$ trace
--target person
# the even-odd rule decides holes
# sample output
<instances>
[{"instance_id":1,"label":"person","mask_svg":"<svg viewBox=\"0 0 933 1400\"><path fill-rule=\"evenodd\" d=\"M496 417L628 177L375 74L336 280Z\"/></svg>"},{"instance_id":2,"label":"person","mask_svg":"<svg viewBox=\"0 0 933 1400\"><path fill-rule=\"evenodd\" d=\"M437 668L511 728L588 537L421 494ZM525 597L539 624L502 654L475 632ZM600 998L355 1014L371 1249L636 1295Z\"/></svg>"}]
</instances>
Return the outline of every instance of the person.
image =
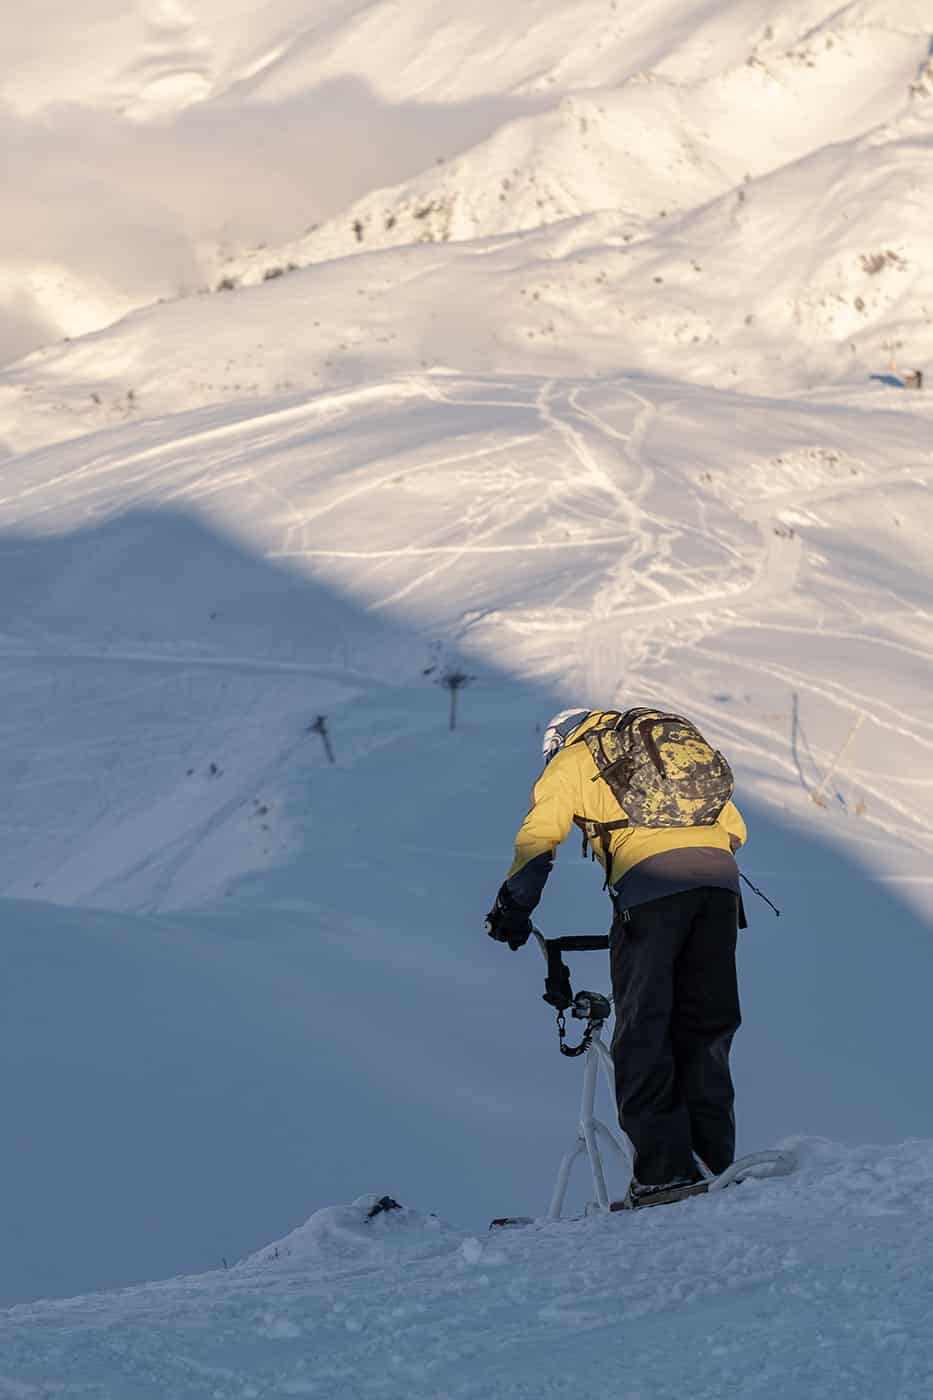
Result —
<instances>
[{"instance_id":1,"label":"person","mask_svg":"<svg viewBox=\"0 0 933 1400\"><path fill-rule=\"evenodd\" d=\"M575 707L557 714L544 729L544 768L533 788L531 806L516 837L514 860L486 920L489 936L517 951L532 933L531 914L539 902L558 847L577 824L603 866L613 907L609 954L616 1024L611 1045L620 1124L633 1146L632 1203L650 1203L650 1196L702 1180L697 1158L714 1175L724 1171L735 1158L734 1092L729 1063L731 1043L741 1021L735 958L741 903L735 852L746 840L746 826L730 796L713 820L701 825L631 825L607 781L599 781L593 737L619 722L619 713ZM731 795L731 771L717 752L727 775Z\"/></svg>"}]
</instances>

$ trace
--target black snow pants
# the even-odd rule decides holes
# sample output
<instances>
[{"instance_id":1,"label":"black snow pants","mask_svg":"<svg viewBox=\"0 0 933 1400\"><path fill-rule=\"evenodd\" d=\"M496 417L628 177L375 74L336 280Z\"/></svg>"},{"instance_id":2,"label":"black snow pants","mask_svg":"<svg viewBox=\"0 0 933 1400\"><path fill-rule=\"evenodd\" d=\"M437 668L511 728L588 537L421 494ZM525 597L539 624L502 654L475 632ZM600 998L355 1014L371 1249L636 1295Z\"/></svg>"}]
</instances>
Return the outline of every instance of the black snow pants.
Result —
<instances>
[{"instance_id":1,"label":"black snow pants","mask_svg":"<svg viewBox=\"0 0 933 1400\"><path fill-rule=\"evenodd\" d=\"M610 956L616 1018L612 1049L620 1124L635 1150L634 1175L639 1184L655 1185L696 1174L693 1151L714 1174L722 1171L733 1161L735 1144L734 1093L729 1066L730 1045L741 1020L736 976L737 896L727 889L704 887L659 898L630 908L627 921L617 912L611 931Z\"/></svg>"}]
</instances>

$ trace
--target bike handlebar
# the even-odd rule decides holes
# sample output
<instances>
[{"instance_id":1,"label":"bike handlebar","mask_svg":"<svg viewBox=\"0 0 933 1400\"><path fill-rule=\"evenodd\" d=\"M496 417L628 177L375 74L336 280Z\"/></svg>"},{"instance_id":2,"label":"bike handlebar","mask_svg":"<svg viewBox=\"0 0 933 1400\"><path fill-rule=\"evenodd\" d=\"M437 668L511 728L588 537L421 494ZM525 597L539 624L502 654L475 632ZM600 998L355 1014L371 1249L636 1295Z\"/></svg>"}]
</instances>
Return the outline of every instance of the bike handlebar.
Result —
<instances>
[{"instance_id":1,"label":"bike handlebar","mask_svg":"<svg viewBox=\"0 0 933 1400\"><path fill-rule=\"evenodd\" d=\"M553 949L558 953L584 951L605 951L609 949L610 943L608 935L591 935L567 936L555 939L547 939L535 928L533 932L543 954L547 960L549 949Z\"/></svg>"}]
</instances>

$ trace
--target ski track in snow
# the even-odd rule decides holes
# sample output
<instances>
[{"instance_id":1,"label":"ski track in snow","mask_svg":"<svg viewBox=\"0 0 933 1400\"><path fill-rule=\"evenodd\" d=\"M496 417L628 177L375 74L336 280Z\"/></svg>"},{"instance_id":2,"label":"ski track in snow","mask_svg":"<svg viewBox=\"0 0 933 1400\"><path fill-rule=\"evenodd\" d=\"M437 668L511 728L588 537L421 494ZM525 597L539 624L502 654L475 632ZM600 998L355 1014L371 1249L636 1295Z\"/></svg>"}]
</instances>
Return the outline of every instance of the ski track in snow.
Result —
<instances>
[{"instance_id":1,"label":"ski track in snow","mask_svg":"<svg viewBox=\"0 0 933 1400\"><path fill-rule=\"evenodd\" d=\"M421 376L310 400L186 433L176 428L171 440L127 452L110 449L66 472L42 477L0 503L33 528L69 500L98 514L129 507L182 504L228 517L233 499L245 490L266 503L274 526L261 541L267 559L322 568L364 566L390 571L394 586L376 590L374 571L365 585L374 611L415 606L454 587L474 556L492 566L525 556L588 558L587 573L560 587L540 621L520 608L499 612L500 636L544 647L548 636L573 638L577 673L602 695L624 694L633 668L659 669L685 639L693 653L739 674L749 663L717 641L745 620L760 627L794 596L805 555L805 532L782 524L782 516L817 503L843 505L876 489L929 480L929 469L917 464L761 494L741 492L730 515L690 490L697 504L693 518L660 510L670 469L651 466L653 430L661 419L684 410L684 392L620 382L611 408L629 418L624 427L606 416L607 388L549 380L486 380L498 393L481 393L470 380ZM308 442L319 470L339 447L332 434L352 411L416 411L419 404L458 414L484 411L538 418L536 431L505 432L500 439L369 472L347 488L329 488L321 504L310 504L278 465L270 471L264 452L290 455ZM506 481L493 496L478 496L454 542L444 521L439 538L354 548L311 542L319 527L373 507L386 488L486 469L486 464L505 466ZM886 698L756 658L754 673L849 712L864 709L881 728L927 749L923 732L932 722L903 714ZM862 764L857 779L875 806L890 809L889 829L900 837L911 825L925 846L933 820L871 780ZM747 724L742 741L749 756L790 773L793 764L775 755L773 730L762 728L759 754ZM121 647L116 654L154 664L250 667L252 662L194 656L175 661ZM685 548L721 560L711 587L709 566L686 570L680 557ZM531 458L555 463L544 489L532 483L524 463ZM573 607L563 620L559 603L583 592L590 580L589 618ZM556 527L578 499L587 504L569 539ZM756 559L734 530L743 521L755 528L762 545ZM331 440L322 454L314 446L315 425L325 425ZM817 741L813 755L828 762L829 749ZM5 655L31 654L7 640ZM290 664L260 662L272 671ZM564 673L574 670L564 649ZM590 564L595 550L605 562ZM877 809L869 819L885 824Z\"/></svg>"},{"instance_id":2,"label":"ski track in snow","mask_svg":"<svg viewBox=\"0 0 933 1400\"><path fill-rule=\"evenodd\" d=\"M555 381L502 381L503 394L479 395L469 382L421 378L335 395L187 433L142 450L99 453L74 471L37 482L19 502L23 521L38 525L49 511L60 513L63 496L109 515L118 499L126 506L187 505L228 517L235 496L246 489L276 523L261 545L270 560L390 569L394 587L378 591L374 572L366 584L372 610L391 610L445 590L477 557L493 566L526 556L601 557L603 562L570 580L552 599L552 609L590 590L589 617L571 606L565 623L558 612L534 621L515 610L499 612L499 635L546 648L564 632L573 652L563 651L563 670L584 677L590 692L625 703L633 672L663 669L669 656L688 654L740 677L744 671L850 713L871 713L873 726L927 750L929 721L905 714L886 698L760 658L751 663L719 640L747 620L760 627L794 596L805 554L804 532L783 526L782 515L821 502L843 503L875 488L926 478L925 468L912 465L758 496L741 494L730 517L699 498L692 518L660 510L671 469L653 467L653 430L661 420L685 410L682 392L620 382L609 419L607 390ZM465 409L537 417L537 431L506 432L500 440L371 471L347 489L328 489L324 502L310 507L279 465L271 471L263 455L314 443L315 425L325 425L330 438L323 454L311 447L319 469L339 447L332 432L353 411L413 411L420 402L460 415ZM486 462L507 464L507 482L494 498L477 497L456 543L441 539L356 549L312 545L308 533L372 506L387 487L485 468ZM153 890L136 908L157 908L170 898L175 878L191 861L186 851L233 819L244 788L148 854L160 819L140 815L122 823L120 836L77 851L44 888L58 897L103 896L116 880L149 881ZM846 781L857 784L864 825L929 852L933 823L913 774L897 791L863 762L846 761ZM664 684L670 699L721 727L747 765L801 782L786 732L776 734L773 724L749 724L669 680ZM241 657L169 656L150 649L85 647L66 655L71 664L137 660L146 665L222 669L233 675L321 673L318 666ZM722 562L713 585L678 561L683 549L711 550ZM569 505L587 502L578 538L562 539L554 530ZM530 457L554 463L546 488L530 487L525 462ZM757 559L735 533L735 520L753 525L762 544ZM49 660L49 654L8 641L2 655ZM829 744L811 744L812 761L826 769L833 755ZM29 892L28 876L13 889ZM919 646L903 655L927 655ZM816 791L817 775L803 793Z\"/></svg>"},{"instance_id":3,"label":"ski track in snow","mask_svg":"<svg viewBox=\"0 0 933 1400\"><path fill-rule=\"evenodd\" d=\"M657 404L634 395L642 407L630 434L609 427L597 414L580 408L577 389L565 397L563 414L571 414L601 435L622 444L623 454L639 474L639 484L627 494L599 464L596 449L588 444L583 431L553 406L553 387L547 384L537 396L543 423L566 440L578 470L577 479L610 483L630 521L630 534L638 540L626 561L596 594L591 622L585 631L594 638L583 642L583 651L601 646L609 628L627 633L630 660L639 653L638 630L687 618L705 634L692 640L693 649L736 670L742 670L743 658L709 646L709 637L740 620L744 609L793 594L805 552L802 535L782 526L781 513L826 501L842 501L893 484L917 480L927 485L929 470L913 465L845 482L788 491L741 503L740 511L758 527L764 548L752 578L725 589L709 590L675 600L641 604L629 603L633 584L647 582L633 573L636 562L658 557L657 525L674 526L641 510L638 504L649 493L653 480L640 455L653 418L680 403ZM828 699L844 710L870 713L874 723L926 749L931 746L920 731L933 722L899 713L887 700L828 682L816 685L807 673L756 661L755 668L784 682L788 688ZM922 849L930 850L933 825L917 807L898 800L885 784L869 781L864 768L851 768L864 794L904 821L867 814L867 821L899 838L909 833ZM774 761L774 732L763 730L761 750L752 745L748 754ZM906 653L927 659L932 653L922 648L904 648ZM730 611L717 625L712 618L725 605ZM706 536L717 547L723 540L714 530ZM699 703L691 696L683 700L686 709ZM817 748L816 757L828 759L827 750ZM779 761L787 772L793 772L793 763ZM655 654L654 663L663 662L663 650ZM616 542L600 538L599 545ZM619 703L624 703L625 681ZM520 620L516 630L526 630Z\"/></svg>"}]
</instances>

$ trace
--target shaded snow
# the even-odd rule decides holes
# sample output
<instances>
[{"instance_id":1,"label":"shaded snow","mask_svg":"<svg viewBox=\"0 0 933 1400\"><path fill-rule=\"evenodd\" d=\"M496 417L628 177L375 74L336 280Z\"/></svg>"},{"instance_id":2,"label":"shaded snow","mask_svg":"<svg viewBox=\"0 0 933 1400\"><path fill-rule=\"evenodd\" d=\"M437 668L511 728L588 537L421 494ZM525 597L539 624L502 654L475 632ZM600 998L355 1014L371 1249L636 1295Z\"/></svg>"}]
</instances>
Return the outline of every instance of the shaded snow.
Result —
<instances>
[{"instance_id":1,"label":"shaded snow","mask_svg":"<svg viewBox=\"0 0 933 1400\"><path fill-rule=\"evenodd\" d=\"M815 1140L801 1145L806 1161L799 1175L781 1182L746 1183L728 1193L632 1216L541 1226L477 1239L407 1211L378 1217L366 1226L362 1207L332 1208L311 1218L304 1230L310 1249L268 1253L233 1270L65 1304L41 1304L0 1316L0 1393L19 1396L45 1393L148 1397L295 1395L359 1396L558 1397L578 1386L582 1374L605 1376L625 1400L689 1393L704 1400L730 1393L774 1400L785 1394L853 1398L886 1393L916 1400L927 1393L933 1370L928 1247L933 1159L928 1144L853 1151ZM47 1337L60 1339L50 1355Z\"/></svg>"}]
</instances>

